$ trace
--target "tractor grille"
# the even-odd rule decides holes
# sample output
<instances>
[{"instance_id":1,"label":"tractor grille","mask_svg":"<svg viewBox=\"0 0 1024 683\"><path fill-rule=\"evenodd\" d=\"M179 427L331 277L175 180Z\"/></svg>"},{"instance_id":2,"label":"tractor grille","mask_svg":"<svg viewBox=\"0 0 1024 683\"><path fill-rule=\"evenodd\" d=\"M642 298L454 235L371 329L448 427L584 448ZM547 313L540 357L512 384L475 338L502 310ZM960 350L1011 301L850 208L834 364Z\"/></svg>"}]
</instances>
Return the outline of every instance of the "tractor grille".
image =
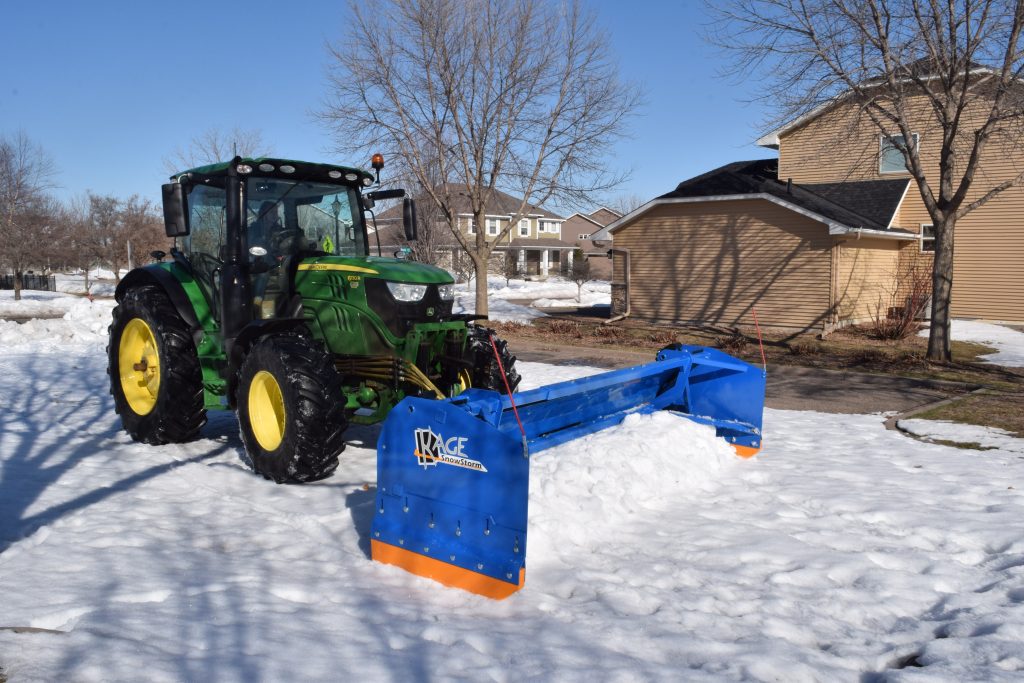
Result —
<instances>
[{"instance_id":1,"label":"tractor grille","mask_svg":"<svg viewBox=\"0 0 1024 683\"><path fill-rule=\"evenodd\" d=\"M389 290L386 281L369 277L365 282L367 299L370 309L377 313L387 327L395 336L404 337L415 323L439 322L451 317L453 302L441 300L437 285L429 285L423 299L417 302L401 302L394 299Z\"/></svg>"}]
</instances>

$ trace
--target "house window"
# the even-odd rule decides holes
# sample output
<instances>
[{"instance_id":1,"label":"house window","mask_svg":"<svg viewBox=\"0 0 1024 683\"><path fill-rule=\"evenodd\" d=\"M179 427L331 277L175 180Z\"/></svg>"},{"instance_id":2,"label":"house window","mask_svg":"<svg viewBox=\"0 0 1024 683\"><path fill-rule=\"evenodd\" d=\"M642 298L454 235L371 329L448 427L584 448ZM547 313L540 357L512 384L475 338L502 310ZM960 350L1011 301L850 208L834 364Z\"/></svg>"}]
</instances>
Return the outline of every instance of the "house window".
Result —
<instances>
[{"instance_id":1,"label":"house window","mask_svg":"<svg viewBox=\"0 0 1024 683\"><path fill-rule=\"evenodd\" d=\"M487 234L491 236L496 236L499 232L499 222L497 218L487 218L486 221L487 230Z\"/></svg>"},{"instance_id":2,"label":"house window","mask_svg":"<svg viewBox=\"0 0 1024 683\"><path fill-rule=\"evenodd\" d=\"M467 231L469 235L475 235L475 228L473 218L469 217L467 220Z\"/></svg>"},{"instance_id":3,"label":"house window","mask_svg":"<svg viewBox=\"0 0 1024 683\"><path fill-rule=\"evenodd\" d=\"M592 234L586 233L582 233L578 235L578 239L581 240L585 240L590 239L591 235Z\"/></svg>"},{"instance_id":4,"label":"house window","mask_svg":"<svg viewBox=\"0 0 1024 683\"><path fill-rule=\"evenodd\" d=\"M935 236L933 224L921 224L920 241L920 251L923 253L933 253L935 250Z\"/></svg>"},{"instance_id":5,"label":"house window","mask_svg":"<svg viewBox=\"0 0 1024 683\"><path fill-rule=\"evenodd\" d=\"M519 237L529 237L530 231L529 220L525 218L520 220L519 224L518 233Z\"/></svg>"},{"instance_id":6,"label":"house window","mask_svg":"<svg viewBox=\"0 0 1024 683\"><path fill-rule=\"evenodd\" d=\"M882 135L880 141L879 172L883 174L892 173L903 173L907 171L905 159L899 147L904 145L904 136L900 135L886 136ZM918 134L914 133L913 135L915 146L918 141Z\"/></svg>"},{"instance_id":7,"label":"house window","mask_svg":"<svg viewBox=\"0 0 1024 683\"><path fill-rule=\"evenodd\" d=\"M555 221L551 221L541 220L539 223L539 232L544 233L558 234L559 230L559 226Z\"/></svg>"}]
</instances>

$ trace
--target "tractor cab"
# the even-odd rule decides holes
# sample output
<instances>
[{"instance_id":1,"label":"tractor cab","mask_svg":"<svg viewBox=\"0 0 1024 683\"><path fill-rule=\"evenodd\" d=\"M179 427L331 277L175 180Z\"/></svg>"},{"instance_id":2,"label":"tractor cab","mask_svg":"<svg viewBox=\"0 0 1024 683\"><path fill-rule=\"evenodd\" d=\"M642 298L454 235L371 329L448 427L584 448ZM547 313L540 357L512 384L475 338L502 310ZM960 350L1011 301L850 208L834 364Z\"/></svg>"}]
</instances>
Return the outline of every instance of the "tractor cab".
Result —
<instances>
[{"instance_id":1,"label":"tractor cab","mask_svg":"<svg viewBox=\"0 0 1024 683\"><path fill-rule=\"evenodd\" d=\"M210 303L214 317L232 331L239 331L248 321L292 316L296 314L295 276L299 265L308 258L327 257L361 260L369 256L368 232L363 211L372 207L375 199L403 197L402 189L361 193L374 182L375 175L357 168L262 157L242 158L192 169L173 176L170 184L164 186L164 204L169 236L181 237L175 257L188 265ZM408 239L415 239L414 219L410 219L405 231ZM373 160L377 172L384 162L379 157ZM410 206L405 215L412 217L414 212Z\"/></svg>"}]
</instances>

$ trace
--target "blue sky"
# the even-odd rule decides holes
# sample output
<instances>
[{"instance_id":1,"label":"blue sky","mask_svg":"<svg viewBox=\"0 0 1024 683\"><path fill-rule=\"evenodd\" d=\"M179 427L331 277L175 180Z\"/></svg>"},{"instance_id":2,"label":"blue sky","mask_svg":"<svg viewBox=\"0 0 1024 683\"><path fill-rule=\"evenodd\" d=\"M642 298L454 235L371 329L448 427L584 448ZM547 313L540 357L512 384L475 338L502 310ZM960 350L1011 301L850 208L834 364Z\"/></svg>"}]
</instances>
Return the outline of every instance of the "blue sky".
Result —
<instances>
[{"instance_id":1,"label":"blue sky","mask_svg":"<svg viewBox=\"0 0 1024 683\"><path fill-rule=\"evenodd\" d=\"M23 130L50 153L58 169L59 196L67 198L87 191L125 196L136 193L157 200L166 175L164 159L208 128L258 128L277 154L294 158L366 165L366 160L332 158L328 134L311 116L324 94L327 59L324 44L342 36L347 6L339 1L219 3L77 2L18 2L7 8L0 32L0 135ZM773 152L753 146L765 116L760 106L745 104L756 91L756 83L737 84L719 75L725 58L699 36L706 17L698 0L628 2L595 0L589 3L608 32L625 78L643 83L647 102L631 123L632 138L609 150L609 158L632 169L632 178L618 193L647 199L672 189L680 181L733 160L772 156Z\"/></svg>"}]
</instances>

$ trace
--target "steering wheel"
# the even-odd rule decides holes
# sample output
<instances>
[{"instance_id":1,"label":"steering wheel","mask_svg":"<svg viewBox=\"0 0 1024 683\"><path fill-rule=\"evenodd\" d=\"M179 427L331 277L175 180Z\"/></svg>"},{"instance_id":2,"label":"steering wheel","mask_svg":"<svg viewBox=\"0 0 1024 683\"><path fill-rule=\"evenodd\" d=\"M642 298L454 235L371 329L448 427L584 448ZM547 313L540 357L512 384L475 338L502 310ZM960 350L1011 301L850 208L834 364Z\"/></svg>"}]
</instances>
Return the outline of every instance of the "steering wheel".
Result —
<instances>
[{"instance_id":1,"label":"steering wheel","mask_svg":"<svg viewBox=\"0 0 1024 683\"><path fill-rule=\"evenodd\" d=\"M305 240L305 233L301 229L295 228L290 229L286 229L276 233L271 239L271 253L279 255L299 251L302 247L302 242L299 240Z\"/></svg>"}]
</instances>

